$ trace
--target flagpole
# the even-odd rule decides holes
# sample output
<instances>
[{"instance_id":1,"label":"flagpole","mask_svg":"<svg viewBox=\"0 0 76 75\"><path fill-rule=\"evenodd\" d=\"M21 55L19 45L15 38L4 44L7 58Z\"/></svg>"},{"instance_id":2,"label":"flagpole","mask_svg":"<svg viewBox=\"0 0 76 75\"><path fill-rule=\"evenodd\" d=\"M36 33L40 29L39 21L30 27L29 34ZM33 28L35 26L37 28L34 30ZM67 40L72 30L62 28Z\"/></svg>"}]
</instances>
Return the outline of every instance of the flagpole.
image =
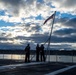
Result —
<instances>
[{"instance_id":1,"label":"flagpole","mask_svg":"<svg viewBox=\"0 0 76 75\"><path fill-rule=\"evenodd\" d=\"M55 10L54 17L51 28L51 30L48 41L47 52L49 50L49 63L50 61L50 51L49 47L50 45L51 37L53 29L54 22L55 20L55 16L56 12Z\"/></svg>"}]
</instances>

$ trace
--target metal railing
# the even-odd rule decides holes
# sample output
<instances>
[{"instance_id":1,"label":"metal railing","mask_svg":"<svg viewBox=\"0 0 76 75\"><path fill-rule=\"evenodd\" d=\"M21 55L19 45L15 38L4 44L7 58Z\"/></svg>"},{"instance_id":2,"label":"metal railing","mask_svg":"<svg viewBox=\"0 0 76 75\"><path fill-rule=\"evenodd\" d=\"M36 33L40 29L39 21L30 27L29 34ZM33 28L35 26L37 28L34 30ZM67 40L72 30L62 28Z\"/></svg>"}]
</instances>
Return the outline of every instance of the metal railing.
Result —
<instances>
[{"instance_id":1,"label":"metal railing","mask_svg":"<svg viewBox=\"0 0 76 75\"><path fill-rule=\"evenodd\" d=\"M47 56L46 61L55 62L65 62L76 63L76 51L60 51L56 50L58 51L54 50L50 50L50 54L49 56L49 51L44 51L46 52L45 55L47 54ZM0 50L0 59L5 59L18 60L24 60L25 58L25 52L22 50ZM35 50L31 50L30 55L30 60L34 60L35 62L36 58L36 51ZM49 58L50 58L50 59L49 60Z\"/></svg>"}]
</instances>

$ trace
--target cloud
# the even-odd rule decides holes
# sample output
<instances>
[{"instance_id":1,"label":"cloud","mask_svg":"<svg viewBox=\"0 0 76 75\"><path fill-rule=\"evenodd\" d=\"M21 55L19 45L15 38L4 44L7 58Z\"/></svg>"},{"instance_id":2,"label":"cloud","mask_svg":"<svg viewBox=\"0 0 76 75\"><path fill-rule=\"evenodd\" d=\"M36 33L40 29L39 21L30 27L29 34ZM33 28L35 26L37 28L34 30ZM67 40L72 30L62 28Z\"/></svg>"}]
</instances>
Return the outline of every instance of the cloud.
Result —
<instances>
[{"instance_id":1,"label":"cloud","mask_svg":"<svg viewBox=\"0 0 76 75\"><path fill-rule=\"evenodd\" d=\"M57 21L59 22L56 22L56 27L54 24L55 27L54 32L52 38L53 42L65 42L66 43L67 42L72 43L76 43L76 39L75 41L76 36L76 32L75 21L76 19L75 18L69 19L70 18L66 19L68 18L62 18Z\"/></svg>"},{"instance_id":2,"label":"cloud","mask_svg":"<svg viewBox=\"0 0 76 75\"><path fill-rule=\"evenodd\" d=\"M17 16L19 18L30 18L31 16L36 17L41 14L41 16L46 18L46 17L50 15L49 13L50 7L48 6L44 3L37 2L36 0L13 0L13 3L12 0L0 0L0 4L2 7L0 9L5 11L5 13L6 11L8 15L12 15L10 16L17 18L14 16ZM6 6L6 7L5 8L5 6ZM50 11L50 13L51 13L51 12Z\"/></svg>"},{"instance_id":3,"label":"cloud","mask_svg":"<svg viewBox=\"0 0 76 75\"><path fill-rule=\"evenodd\" d=\"M5 49L12 50L17 50L15 49L21 50L19 49L24 50L25 46L21 45L17 45L17 44L14 45L10 43L0 43L0 49L4 49L7 50Z\"/></svg>"},{"instance_id":4,"label":"cloud","mask_svg":"<svg viewBox=\"0 0 76 75\"><path fill-rule=\"evenodd\" d=\"M69 35L70 37L72 33L73 34L76 33L76 29L68 28L63 28L65 29L61 29L54 32L55 35L65 36Z\"/></svg>"},{"instance_id":5,"label":"cloud","mask_svg":"<svg viewBox=\"0 0 76 75\"><path fill-rule=\"evenodd\" d=\"M50 48L52 50L72 50L73 48L70 44L66 43L68 44L63 43L59 44L61 43L57 43L55 46L55 43L51 43Z\"/></svg>"},{"instance_id":6,"label":"cloud","mask_svg":"<svg viewBox=\"0 0 76 75\"><path fill-rule=\"evenodd\" d=\"M76 15L76 3L75 5L76 1L76 0L62 0L64 1L58 0L47 0L49 1L45 0L44 1L45 3L52 6L53 8L54 6L53 10L56 10L60 12L61 13L68 13L74 15Z\"/></svg>"},{"instance_id":7,"label":"cloud","mask_svg":"<svg viewBox=\"0 0 76 75\"><path fill-rule=\"evenodd\" d=\"M36 23L37 24L33 23L28 23L26 24L18 24L17 26L17 24L13 26L11 26L1 27L0 30L1 34L0 35L0 41L1 39L0 43L5 43L6 44L7 42L8 46L10 43L12 46L17 45L21 45L22 47L29 42L34 46L34 50L35 48L35 44L38 43L45 43L47 40L49 36L48 25L46 26L46 30L48 31L44 32L43 33L42 29L44 25L40 25ZM68 43L68 50L70 46L71 47L71 45L69 45L69 42L70 43L76 43L76 39L75 41L76 35L75 34L76 30L73 28L75 27L69 28L70 27L66 28L68 20L70 23L71 20L63 19L63 21L61 17L61 21L59 18L59 22L56 22L54 26L55 26L54 29L54 31L52 35L51 42L51 43L55 44L53 43ZM63 27L65 28L60 28L56 30L57 25L62 25L60 27L64 26ZM55 45L53 46L56 48L57 48ZM59 45L62 47L61 45L63 44ZM66 27L65 25L66 23ZM50 29L50 26L49 27Z\"/></svg>"},{"instance_id":8,"label":"cloud","mask_svg":"<svg viewBox=\"0 0 76 75\"><path fill-rule=\"evenodd\" d=\"M71 48L73 46L70 44L69 43L76 43L75 37L76 38L75 32L76 32L76 25L75 24L76 24L76 18L68 18L68 17L64 17L64 18L62 18L62 13L67 13L67 14L75 15L75 13L76 13L75 10L76 8L75 7L76 7L76 4L75 3L76 1L74 0L71 1L71 0L63 0L62 2L61 0L43 0L39 2L38 0L14 0L12 1L12 0L0 0L0 5L1 5L0 10L5 12L4 15L0 15L0 20L2 20L8 23L14 23L14 25L13 26L10 25L10 26L6 26L5 28L4 26L0 27L0 32L1 34L0 34L0 39L1 41L0 42L2 44L2 47L3 45L5 46L6 45L7 47L9 46L10 47L10 45L9 44L11 44L11 46L14 46L17 48L18 47L18 45L21 47L22 46L22 47L29 42L28 41L31 43L31 45L33 45L35 49L35 45L36 43L44 43L48 38L49 37L49 33L51 28L51 23L49 25L46 24L46 25L42 25L44 20L51 15L56 10L58 11L56 15L58 15L58 12L59 12L60 15L59 16L56 16L56 19L55 18L56 22L54 23L53 34L52 34L51 43L53 43L53 45L52 44L53 48L55 47L55 45L54 45L55 43L61 43L59 46L64 47L65 45L63 45L62 43L68 43L67 46L68 48ZM56 46L58 46L58 45L56 44ZM32 44L31 42L33 42ZM37 18L39 18L37 19ZM7 45L6 45L7 44ZM8 46L7 45L8 45ZM16 45L16 46L15 46ZM23 46L22 46L23 45ZM53 45L54 45L54 46ZM17 47L16 46L17 46ZM57 47L56 48L57 48Z\"/></svg>"},{"instance_id":9,"label":"cloud","mask_svg":"<svg viewBox=\"0 0 76 75\"><path fill-rule=\"evenodd\" d=\"M40 26L34 24L26 24L26 25L22 25L21 23L20 25L15 25L15 26L6 26L6 27L0 27L0 32L2 33L0 34L0 40L2 40L0 42L2 41L3 42L3 40L8 42L7 43L10 43L8 41L11 41L12 44L14 44L15 42L13 42L15 40L16 42L18 42L17 45L18 43L20 44L19 41L21 42L20 40L22 40L23 43L23 40L26 40L25 38L27 38L30 37L32 34L38 33L40 31ZM31 39L30 39L31 40ZM17 40L17 41L16 41Z\"/></svg>"},{"instance_id":10,"label":"cloud","mask_svg":"<svg viewBox=\"0 0 76 75\"><path fill-rule=\"evenodd\" d=\"M3 8L0 9L4 10L2 9L7 10L8 13L14 16L19 16L20 13L24 13L20 11L22 10L23 8L25 12L25 8L28 12L29 7L28 9L28 4L30 8L30 4L31 6L34 1L35 0L27 0L29 1L25 0L27 1L23 0L12 0L14 1L10 0L0 0L0 4L1 4ZM6 6L6 7L5 8L5 6Z\"/></svg>"},{"instance_id":11,"label":"cloud","mask_svg":"<svg viewBox=\"0 0 76 75\"><path fill-rule=\"evenodd\" d=\"M7 10L12 14L16 14L16 16L19 12L20 4L22 1L23 0L12 0L14 1L10 0L0 0L0 4L2 5L5 10ZM7 7L4 7L5 6ZM1 7L1 9L2 9L2 8Z\"/></svg>"},{"instance_id":12,"label":"cloud","mask_svg":"<svg viewBox=\"0 0 76 75\"><path fill-rule=\"evenodd\" d=\"M65 26L70 26L68 27L76 28L76 18L73 18L69 20L65 23Z\"/></svg>"},{"instance_id":13,"label":"cloud","mask_svg":"<svg viewBox=\"0 0 76 75\"><path fill-rule=\"evenodd\" d=\"M71 43L76 43L76 38L75 40L76 36L74 35L72 36L65 36L61 37L63 36L60 37L56 36L52 36L51 42L58 43L56 42L61 43L65 43L63 42L68 43L66 42Z\"/></svg>"},{"instance_id":14,"label":"cloud","mask_svg":"<svg viewBox=\"0 0 76 75\"><path fill-rule=\"evenodd\" d=\"M14 23L18 22L16 23L20 22L21 23L22 22L22 18L25 18L25 20L28 19L30 19L31 16L35 17L34 18L38 16L39 15L41 15L42 19L46 18L45 19L50 15L51 15L52 11L55 11L56 10L60 12L61 13L65 13L63 12L71 14L75 14L75 10L74 10L76 6L75 2L76 2L75 0L71 1L72 0L66 1L68 0L59 1L61 0L50 0L46 1L48 0L44 0L40 2L39 2L35 0L13 0L13 3L12 0L0 0L0 2L1 8L0 9L4 10L4 11L8 13L9 14L4 16L8 16L8 18L10 19L6 21L11 22L16 22ZM52 6L56 7L54 8L50 7ZM11 16L10 18L9 16L10 14ZM2 19L5 21L3 17ZM35 20L37 19L32 19ZM70 6L70 10L69 8ZM31 20L30 21L31 23Z\"/></svg>"}]
</instances>

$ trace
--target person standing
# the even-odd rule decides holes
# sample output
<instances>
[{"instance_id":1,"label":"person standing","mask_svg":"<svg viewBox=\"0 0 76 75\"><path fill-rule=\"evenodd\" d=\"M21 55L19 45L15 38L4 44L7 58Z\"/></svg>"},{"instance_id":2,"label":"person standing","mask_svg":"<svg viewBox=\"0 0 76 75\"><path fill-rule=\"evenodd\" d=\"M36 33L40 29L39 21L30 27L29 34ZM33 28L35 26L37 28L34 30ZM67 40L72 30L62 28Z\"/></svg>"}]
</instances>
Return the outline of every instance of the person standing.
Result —
<instances>
[{"instance_id":1,"label":"person standing","mask_svg":"<svg viewBox=\"0 0 76 75\"><path fill-rule=\"evenodd\" d=\"M29 62L30 60L30 44L27 44L26 48L25 49L25 62Z\"/></svg>"},{"instance_id":2,"label":"person standing","mask_svg":"<svg viewBox=\"0 0 76 75\"><path fill-rule=\"evenodd\" d=\"M44 48L43 43L40 48L40 52L41 58L40 56L41 60L41 61L45 61L44 50Z\"/></svg>"},{"instance_id":3,"label":"person standing","mask_svg":"<svg viewBox=\"0 0 76 75\"><path fill-rule=\"evenodd\" d=\"M39 55L40 49L39 44L37 44L36 49L36 60L38 63L39 59Z\"/></svg>"}]
</instances>

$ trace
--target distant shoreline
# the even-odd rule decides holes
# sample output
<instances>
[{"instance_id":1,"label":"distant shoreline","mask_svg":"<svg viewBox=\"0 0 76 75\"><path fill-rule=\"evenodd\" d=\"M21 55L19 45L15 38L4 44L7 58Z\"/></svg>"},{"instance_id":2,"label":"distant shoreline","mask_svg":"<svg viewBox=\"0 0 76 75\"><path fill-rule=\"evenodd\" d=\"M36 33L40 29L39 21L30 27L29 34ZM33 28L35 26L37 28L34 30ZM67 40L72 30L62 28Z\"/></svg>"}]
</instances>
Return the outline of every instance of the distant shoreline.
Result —
<instances>
[{"instance_id":1,"label":"distant shoreline","mask_svg":"<svg viewBox=\"0 0 76 75\"><path fill-rule=\"evenodd\" d=\"M45 54L49 55L47 54L54 55L76 55L76 50L71 50L73 51L67 50L69 51L63 50L59 51L61 50L49 50L51 51L47 50L49 51L45 50ZM24 50L1 50L0 48L0 54L23 54L24 56L25 52ZM36 52L36 50L31 50L30 52L31 54L35 54Z\"/></svg>"}]
</instances>

